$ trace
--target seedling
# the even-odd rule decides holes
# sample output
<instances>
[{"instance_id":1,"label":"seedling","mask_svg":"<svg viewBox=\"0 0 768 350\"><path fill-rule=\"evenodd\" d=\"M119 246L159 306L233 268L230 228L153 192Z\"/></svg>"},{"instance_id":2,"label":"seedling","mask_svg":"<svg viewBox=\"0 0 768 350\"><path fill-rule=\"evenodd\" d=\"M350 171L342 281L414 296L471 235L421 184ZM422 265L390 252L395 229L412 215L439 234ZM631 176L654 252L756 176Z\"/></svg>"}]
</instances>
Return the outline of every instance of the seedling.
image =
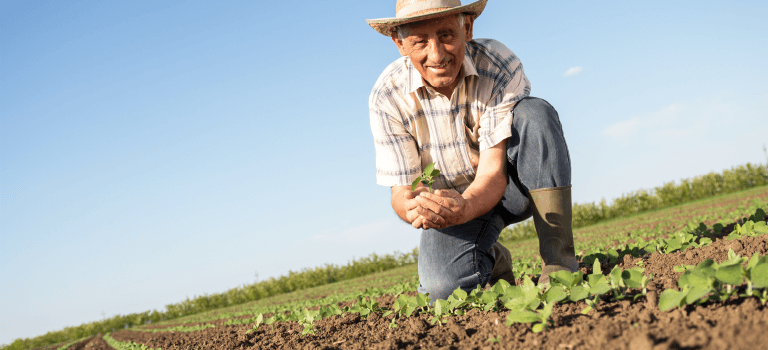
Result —
<instances>
[{"instance_id":1,"label":"seedling","mask_svg":"<svg viewBox=\"0 0 768 350\"><path fill-rule=\"evenodd\" d=\"M255 321L254 327L250 330L245 333L256 332L257 332L259 327L263 322L264 321L263 314L260 313L256 318Z\"/></svg>"},{"instance_id":2,"label":"seedling","mask_svg":"<svg viewBox=\"0 0 768 350\"><path fill-rule=\"evenodd\" d=\"M435 163L430 163L423 171L422 176L416 178L413 182L411 186L411 190L412 192L416 190L416 188L420 182L429 188L429 192L431 193L433 192L432 185L434 182L436 177L439 176L440 172L439 170L434 168Z\"/></svg>"},{"instance_id":3,"label":"seedling","mask_svg":"<svg viewBox=\"0 0 768 350\"><path fill-rule=\"evenodd\" d=\"M499 335L495 336L497 337L492 337L487 340L488 342L495 343L500 343L501 340Z\"/></svg>"}]
</instances>

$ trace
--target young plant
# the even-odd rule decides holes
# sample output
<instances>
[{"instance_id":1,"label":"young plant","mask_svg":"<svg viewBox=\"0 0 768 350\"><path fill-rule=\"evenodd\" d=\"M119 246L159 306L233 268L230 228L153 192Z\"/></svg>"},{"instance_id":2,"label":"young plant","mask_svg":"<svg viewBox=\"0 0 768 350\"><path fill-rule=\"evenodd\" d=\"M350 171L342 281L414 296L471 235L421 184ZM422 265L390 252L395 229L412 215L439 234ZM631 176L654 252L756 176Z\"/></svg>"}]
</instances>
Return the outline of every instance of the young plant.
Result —
<instances>
[{"instance_id":1,"label":"young plant","mask_svg":"<svg viewBox=\"0 0 768 350\"><path fill-rule=\"evenodd\" d=\"M430 163L423 171L422 176L416 178L413 182L411 186L411 192L415 191L418 184L420 182L429 188L429 192L431 193L433 192L432 185L438 175L439 177L440 171L434 168L435 163Z\"/></svg>"},{"instance_id":2,"label":"young plant","mask_svg":"<svg viewBox=\"0 0 768 350\"><path fill-rule=\"evenodd\" d=\"M515 323L531 323L540 322L532 326L533 332L537 333L549 328L553 322L550 318L554 303L544 302L543 304L543 308L537 312L522 310L512 311L508 314L507 321L507 325L509 326Z\"/></svg>"}]
</instances>

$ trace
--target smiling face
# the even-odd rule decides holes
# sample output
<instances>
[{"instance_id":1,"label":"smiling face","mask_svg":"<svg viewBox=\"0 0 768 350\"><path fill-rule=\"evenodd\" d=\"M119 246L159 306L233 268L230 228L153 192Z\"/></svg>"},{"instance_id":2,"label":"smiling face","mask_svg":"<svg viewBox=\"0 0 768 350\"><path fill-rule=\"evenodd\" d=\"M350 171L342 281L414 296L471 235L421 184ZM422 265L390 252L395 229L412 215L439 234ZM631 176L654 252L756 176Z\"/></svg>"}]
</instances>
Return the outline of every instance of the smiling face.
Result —
<instances>
[{"instance_id":1,"label":"smiling face","mask_svg":"<svg viewBox=\"0 0 768 350\"><path fill-rule=\"evenodd\" d=\"M472 40L472 32L473 16L467 15L463 26L459 26L458 14L410 24L411 32L409 36L401 40L394 32L392 37L402 56L408 56L426 83L437 91L449 97L459 82L457 78L462 66L465 50L465 42Z\"/></svg>"}]
</instances>

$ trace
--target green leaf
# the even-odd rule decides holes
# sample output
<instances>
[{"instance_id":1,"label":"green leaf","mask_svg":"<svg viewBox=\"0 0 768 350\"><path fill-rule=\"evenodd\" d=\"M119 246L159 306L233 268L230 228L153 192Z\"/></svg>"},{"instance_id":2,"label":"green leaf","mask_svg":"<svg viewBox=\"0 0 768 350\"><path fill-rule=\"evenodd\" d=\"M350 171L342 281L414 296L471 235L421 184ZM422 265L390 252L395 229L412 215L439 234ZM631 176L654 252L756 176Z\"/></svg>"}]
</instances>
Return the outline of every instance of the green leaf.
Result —
<instances>
[{"instance_id":1,"label":"green leaf","mask_svg":"<svg viewBox=\"0 0 768 350\"><path fill-rule=\"evenodd\" d=\"M416 297L416 301L418 306L422 307L426 307L429 305L430 299L426 294L418 293Z\"/></svg>"},{"instance_id":2,"label":"green leaf","mask_svg":"<svg viewBox=\"0 0 768 350\"><path fill-rule=\"evenodd\" d=\"M514 323L531 323L539 321L539 316L537 313L529 311L511 311L507 318L507 324L510 325Z\"/></svg>"},{"instance_id":3,"label":"green leaf","mask_svg":"<svg viewBox=\"0 0 768 350\"><path fill-rule=\"evenodd\" d=\"M431 174L431 175L433 178L439 176L440 174L440 170L436 169L434 169L432 173Z\"/></svg>"},{"instance_id":4,"label":"green leaf","mask_svg":"<svg viewBox=\"0 0 768 350\"><path fill-rule=\"evenodd\" d=\"M411 192L415 191L416 187L417 187L419 182L421 182L422 178L421 177L417 177L412 183L411 188Z\"/></svg>"},{"instance_id":5,"label":"green leaf","mask_svg":"<svg viewBox=\"0 0 768 350\"><path fill-rule=\"evenodd\" d=\"M558 302L563 300L567 298L567 294L563 291L562 287L556 286L551 287L546 293L544 293L545 300L550 303Z\"/></svg>"},{"instance_id":6,"label":"green leaf","mask_svg":"<svg viewBox=\"0 0 768 350\"><path fill-rule=\"evenodd\" d=\"M601 265L599 260L597 259L595 259L593 266L593 274L596 275L602 275Z\"/></svg>"},{"instance_id":7,"label":"green leaf","mask_svg":"<svg viewBox=\"0 0 768 350\"><path fill-rule=\"evenodd\" d=\"M686 302L688 305L692 304L711 292L713 291L713 288L695 286L689 290L685 298Z\"/></svg>"},{"instance_id":8,"label":"green leaf","mask_svg":"<svg viewBox=\"0 0 768 350\"><path fill-rule=\"evenodd\" d=\"M754 224L754 232L758 234L764 234L768 233L768 225L765 221L761 221Z\"/></svg>"},{"instance_id":9,"label":"green leaf","mask_svg":"<svg viewBox=\"0 0 768 350\"><path fill-rule=\"evenodd\" d=\"M629 287L638 289L642 288L641 282L643 277L642 273L636 270L626 270L622 272L622 278L625 284Z\"/></svg>"},{"instance_id":10,"label":"green leaf","mask_svg":"<svg viewBox=\"0 0 768 350\"><path fill-rule=\"evenodd\" d=\"M467 294L463 289L459 288L455 289L452 294L457 300L466 300L467 296Z\"/></svg>"},{"instance_id":11,"label":"green leaf","mask_svg":"<svg viewBox=\"0 0 768 350\"><path fill-rule=\"evenodd\" d=\"M722 265L717 269L715 277L718 280L728 284L737 286L742 284L743 280L742 270L743 266L740 264L735 264L731 265Z\"/></svg>"},{"instance_id":12,"label":"green leaf","mask_svg":"<svg viewBox=\"0 0 768 350\"><path fill-rule=\"evenodd\" d=\"M544 325L543 323L540 323L533 325L532 330L535 333L540 332L544 329Z\"/></svg>"},{"instance_id":13,"label":"green leaf","mask_svg":"<svg viewBox=\"0 0 768 350\"><path fill-rule=\"evenodd\" d=\"M622 271L619 267L614 267L614 269L610 272L610 276L615 283L620 286L623 285L623 281L621 277Z\"/></svg>"},{"instance_id":14,"label":"green leaf","mask_svg":"<svg viewBox=\"0 0 768 350\"><path fill-rule=\"evenodd\" d=\"M670 252L674 250L679 250L682 246L682 241L680 237L676 237L667 241L667 251Z\"/></svg>"},{"instance_id":15,"label":"green leaf","mask_svg":"<svg viewBox=\"0 0 768 350\"><path fill-rule=\"evenodd\" d=\"M571 287L573 282L574 282L574 277L572 273L568 271L564 270L563 270L558 271L553 273L550 273L550 278L554 278L555 279L559 282L567 287Z\"/></svg>"},{"instance_id":16,"label":"green leaf","mask_svg":"<svg viewBox=\"0 0 768 350\"><path fill-rule=\"evenodd\" d=\"M435 316L439 316L442 315L443 311L444 303L448 304L447 303L447 301L443 300L436 300L434 304L434 307L433 312Z\"/></svg>"},{"instance_id":17,"label":"green leaf","mask_svg":"<svg viewBox=\"0 0 768 350\"><path fill-rule=\"evenodd\" d=\"M577 301L582 300L588 297L589 295L589 290L581 286L575 286L571 288L569 299L572 301Z\"/></svg>"},{"instance_id":18,"label":"green leaf","mask_svg":"<svg viewBox=\"0 0 768 350\"><path fill-rule=\"evenodd\" d=\"M423 175L425 175L425 177L431 176L432 173L434 169L435 163L430 163L423 171Z\"/></svg>"},{"instance_id":19,"label":"green leaf","mask_svg":"<svg viewBox=\"0 0 768 350\"><path fill-rule=\"evenodd\" d=\"M754 267L750 271L752 279L753 287L756 288L768 288L768 262L763 261L759 263Z\"/></svg>"},{"instance_id":20,"label":"green leaf","mask_svg":"<svg viewBox=\"0 0 768 350\"><path fill-rule=\"evenodd\" d=\"M661 311L667 311L679 307L682 300L685 296L686 293L677 291L672 289L667 289L660 295L659 300L659 307Z\"/></svg>"},{"instance_id":21,"label":"green leaf","mask_svg":"<svg viewBox=\"0 0 768 350\"><path fill-rule=\"evenodd\" d=\"M712 242L713 241L709 238L704 237L699 239L699 245L702 247L710 245Z\"/></svg>"},{"instance_id":22,"label":"green leaf","mask_svg":"<svg viewBox=\"0 0 768 350\"><path fill-rule=\"evenodd\" d=\"M746 268L747 270L751 270L754 266L756 266L759 261L759 256L758 252L755 252L749 261Z\"/></svg>"}]
</instances>

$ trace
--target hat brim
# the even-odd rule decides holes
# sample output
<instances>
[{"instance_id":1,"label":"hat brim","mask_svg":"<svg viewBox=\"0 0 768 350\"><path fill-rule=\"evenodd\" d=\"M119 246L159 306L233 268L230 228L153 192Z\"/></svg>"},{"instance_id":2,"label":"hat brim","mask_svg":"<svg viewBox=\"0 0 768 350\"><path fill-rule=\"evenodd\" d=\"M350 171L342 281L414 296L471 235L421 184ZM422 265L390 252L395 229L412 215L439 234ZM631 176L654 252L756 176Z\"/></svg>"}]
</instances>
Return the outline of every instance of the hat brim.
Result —
<instances>
[{"instance_id":1,"label":"hat brim","mask_svg":"<svg viewBox=\"0 0 768 350\"><path fill-rule=\"evenodd\" d=\"M476 19L481 14L488 0L480 0L473 3L448 9L410 17L398 18L394 17L392 18L370 19L366 21L373 29L382 34L389 37L394 32L396 27L404 24L421 21L444 16L461 13L472 13Z\"/></svg>"}]
</instances>

